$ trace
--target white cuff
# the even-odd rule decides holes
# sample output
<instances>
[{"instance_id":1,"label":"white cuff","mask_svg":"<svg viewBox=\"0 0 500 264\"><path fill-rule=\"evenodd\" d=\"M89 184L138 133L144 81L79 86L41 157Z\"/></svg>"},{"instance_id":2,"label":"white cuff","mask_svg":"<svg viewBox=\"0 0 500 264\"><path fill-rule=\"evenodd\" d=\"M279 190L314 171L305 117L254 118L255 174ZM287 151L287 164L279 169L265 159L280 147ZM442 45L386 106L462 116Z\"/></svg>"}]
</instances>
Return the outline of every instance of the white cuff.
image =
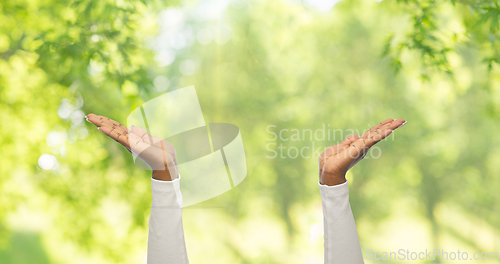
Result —
<instances>
[{"instance_id":1,"label":"white cuff","mask_svg":"<svg viewBox=\"0 0 500 264\"><path fill-rule=\"evenodd\" d=\"M348 194L349 190L348 187L348 181L344 182L344 183L332 186L324 185L318 182L318 183L320 189L320 193L322 197L333 197Z\"/></svg>"},{"instance_id":2,"label":"white cuff","mask_svg":"<svg viewBox=\"0 0 500 264\"><path fill-rule=\"evenodd\" d=\"M175 193L175 200L177 201L177 205L181 208L183 207L183 201L181 192L180 187L180 175L178 175L179 177L175 179L170 181L166 181L158 180L151 178L151 188L153 193L157 192L166 194L164 195L157 195L158 198L162 197L164 197L160 199L162 200L161 204L162 204L170 200L165 198L168 193Z\"/></svg>"},{"instance_id":3,"label":"white cuff","mask_svg":"<svg viewBox=\"0 0 500 264\"><path fill-rule=\"evenodd\" d=\"M175 191L175 188L179 189L180 187L180 176L179 174L179 178L169 181L157 180L153 178L151 178L151 182L152 190L157 191L164 191L166 192L171 191Z\"/></svg>"}]
</instances>

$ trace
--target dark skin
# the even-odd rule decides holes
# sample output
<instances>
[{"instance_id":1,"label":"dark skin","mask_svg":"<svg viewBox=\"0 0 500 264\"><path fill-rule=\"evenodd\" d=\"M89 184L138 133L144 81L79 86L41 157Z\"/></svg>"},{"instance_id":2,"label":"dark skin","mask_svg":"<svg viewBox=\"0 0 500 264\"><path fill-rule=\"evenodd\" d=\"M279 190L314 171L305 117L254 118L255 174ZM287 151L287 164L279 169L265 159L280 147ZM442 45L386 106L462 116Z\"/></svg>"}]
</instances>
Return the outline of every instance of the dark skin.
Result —
<instances>
[{"instance_id":1,"label":"dark skin","mask_svg":"<svg viewBox=\"0 0 500 264\"><path fill-rule=\"evenodd\" d=\"M324 185L332 186L345 183L347 171L364 157L370 148L394 132L394 130L406 124L406 121L402 119L387 119L373 127L362 135L351 135L347 137L339 144L328 147L320 156L318 160L319 166L319 182ZM85 116L89 122L97 126L100 131L121 144L130 152L132 151L130 143L132 141L137 143L137 138L148 144L155 145L150 143L151 139L155 143L160 140L151 136L145 132L136 128L131 130L118 122L103 116L92 114ZM153 169L152 176L155 180L171 181L177 175L171 175L169 169ZM170 153L174 163L176 164L175 155L175 148L172 152L173 147L166 142L160 145L156 143L156 147L161 148L161 153ZM163 168L168 168L166 159Z\"/></svg>"},{"instance_id":2,"label":"dark skin","mask_svg":"<svg viewBox=\"0 0 500 264\"><path fill-rule=\"evenodd\" d=\"M371 147L393 133L394 130L406 124L406 121L402 119L388 119L371 128L360 137L359 135L350 135L337 145L331 146L324 151L320 156L318 160L320 169L319 174L319 179L321 184L331 186L341 184L347 182L345 177L348 170L363 158Z\"/></svg>"},{"instance_id":3,"label":"dark skin","mask_svg":"<svg viewBox=\"0 0 500 264\"><path fill-rule=\"evenodd\" d=\"M138 128L129 129L120 123L106 117L93 114L88 114L86 117L87 121L97 126L98 130L119 143L125 147L131 154L134 146L131 146L131 142L146 144L154 148L159 148L157 153L164 153L172 157L174 163L176 163L175 158L175 148L166 142L151 136L144 131ZM168 163L165 154L163 156L164 163L161 167L165 169L152 169L152 175L153 179L165 181L170 181L176 178L177 175L172 175L168 168L169 161Z\"/></svg>"}]
</instances>

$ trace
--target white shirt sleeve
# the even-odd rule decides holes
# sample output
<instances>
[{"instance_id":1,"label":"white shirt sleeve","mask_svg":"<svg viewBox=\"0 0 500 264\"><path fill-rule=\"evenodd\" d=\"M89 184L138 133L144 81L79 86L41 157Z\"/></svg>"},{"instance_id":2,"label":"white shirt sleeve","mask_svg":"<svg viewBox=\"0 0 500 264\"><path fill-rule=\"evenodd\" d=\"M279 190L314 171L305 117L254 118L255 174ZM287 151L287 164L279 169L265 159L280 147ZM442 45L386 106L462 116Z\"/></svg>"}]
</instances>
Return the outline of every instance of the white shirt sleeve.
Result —
<instances>
[{"instance_id":1,"label":"white shirt sleeve","mask_svg":"<svg viewBox=\"0 0 500 264\"><path fill-rule=\"evenodd\" d=\"M151 181L152 197L151 216L150 214L147 256L147 264L189 264L185 243L182 221L182 196L180 190L180 178L170 181L160 181L152 178Z\"/></svg>"},{"instance_id":2,"label":"white shirt sleeve","mask_svg":"<svg viewBox=\"0 0 500 264\"><path fill-rule=\"evenodd\" d=\"M323 213L324 217L324 264L363 264L363 257L355 224L349 201L349 191L347 182L342 184L333 186L323 185L319 184L320 192L322 200Z\"/></svg>"},{"instance_id":3,"label":"white shirt sleeve","mask_svg":"<svg viewBox=\"0 0 500 264\"><path fill-rule=\"evenodd\" d=\"M182 196L180 190L180 178L170 181L159 181L151 178L152 196L152 204L149 228L147 262L149 264L189 264L188 260L182 223ZM319 185L322 202L324 221L324 264L363 264L363 257L355 224L349 202L349 192L347 182L342 184L333 186Z\"/></svg>"}]
</instances>

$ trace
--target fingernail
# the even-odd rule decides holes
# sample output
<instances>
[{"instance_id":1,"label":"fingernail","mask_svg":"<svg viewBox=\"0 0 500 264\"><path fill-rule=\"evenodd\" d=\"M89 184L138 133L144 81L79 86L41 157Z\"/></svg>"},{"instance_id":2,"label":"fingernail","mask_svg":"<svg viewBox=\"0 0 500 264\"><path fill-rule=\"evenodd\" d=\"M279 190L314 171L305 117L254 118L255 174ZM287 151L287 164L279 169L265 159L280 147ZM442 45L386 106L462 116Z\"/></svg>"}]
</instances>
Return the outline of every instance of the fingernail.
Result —
<instances>
[{"instance_id":1,"label":"fingernail","mask_svg":"<svg viewBox=\"0 0 500 264\"><path fill-rule=\"evenodd\" d=\"M394 131L393 129L388 135L387 133L387 136L391 135Z\"/></svg>"},{"instance_id":2,"label":"fingernail","mask_svg":"<svg viewBox=\"0 0 500 264\"><path fill-rule=\"evenodd\" d=\"M406 123L407 125L407 121L404 122L404 123L397 127L398 128L399 128L405 125Z\"/></svg>"},{"instance_id":3,"label":"fingernail","mask_svg":"<svg viewBox=\"0 0 500 264\"><path fill-rule=\"evenodd\" d=\"M97 127L97 131L98 130L102 132L100 129L100 127Z\"/></svg>"}]
</instances>

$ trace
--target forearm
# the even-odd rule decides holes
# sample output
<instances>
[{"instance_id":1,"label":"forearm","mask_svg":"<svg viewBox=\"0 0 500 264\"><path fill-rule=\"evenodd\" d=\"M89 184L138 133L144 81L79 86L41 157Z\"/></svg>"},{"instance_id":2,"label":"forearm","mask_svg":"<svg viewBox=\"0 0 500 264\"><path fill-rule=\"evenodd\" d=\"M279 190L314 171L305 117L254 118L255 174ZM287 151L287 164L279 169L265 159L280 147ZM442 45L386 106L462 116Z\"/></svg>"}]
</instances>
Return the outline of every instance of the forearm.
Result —
<instances>
[{"instance_id":1,"label":"forearm","mask_svg":"<svg viewBox=\"0 0 500 264\"><path fill-rule=\"evenodd\" d=\"M319 185L322 202L324 221L324 252L325 264L360 264L364 263L361 249L354 219L349 202L349 191L347 182L335 186Z\"/></svg>"},{"instance_id":2,"label":"forearm","mask_svg":"<svg viewBox=\"0 0 500 264\"><path fill-rule=\"evenodd\" d=\"M189 264L186 249L182 221L182 196L180 190L180 178L170 181L164 181L158 180L151 178L152 196L152 201L151 214L149 222L148 250L147 255L147 264Z\"/></svg>"}]
</instances>

